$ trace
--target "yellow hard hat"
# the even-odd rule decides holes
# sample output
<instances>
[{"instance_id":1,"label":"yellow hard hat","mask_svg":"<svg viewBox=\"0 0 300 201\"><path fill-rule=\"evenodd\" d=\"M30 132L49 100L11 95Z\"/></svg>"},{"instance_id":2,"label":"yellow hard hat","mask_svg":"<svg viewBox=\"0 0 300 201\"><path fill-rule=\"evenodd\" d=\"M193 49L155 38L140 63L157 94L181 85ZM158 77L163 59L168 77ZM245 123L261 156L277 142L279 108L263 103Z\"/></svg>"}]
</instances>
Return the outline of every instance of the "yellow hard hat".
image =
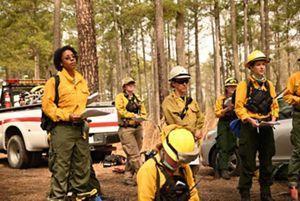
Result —
<instances>
[{"instance_id":1,"label":"yellow hard hat","mask_svg":"<svg viewBox=\"0 0 300 201\"><path fill-rule=\"evenodd\" d=\"M168 80L170 81L174 79L190 79L191 77L187 70L188 69L183 68L185 67L180 66L176 66L172 68L169 74Z\"/></svg>"},{"instance_id":2,"label":"yellow hard hat","mask_svg":"<svg viewBox=\"0 0 300 201\"><path fill-rule=\"evenodd\" d=\"M235 78L231 77L230 77L226 79L225 82L225 87L230 86L237 86L238 82Z\"/></svg>"},{"instance_id":3,"label":"yellow hard hat","mask_svg":"<svg viewBox=\"0 0 300 201\"><path fill-rule=\"evenodd\" d=\"M126 85L130 83L135 83L135 80L133 78L129 77L125 77L122 81L122 86Z\"/></svg>"},{"instance_id":4,"label":"yellow hard hat","mask_svg":"<svg viewBox=\"0 0 300 201\"><path fill-rule=\"evenodd\" d=\"M178 162L179 161L186 163L188 163L193 160L196 159L199 154L199 150L195 148L195 144L194 137L192 133L186 129L182 128L174 128L176 129L170 131L163 142L162 145L164 149L169 156L173 160Z\"/></svg>"},{"instance_id":5,"label":"yellow hard hat","mask_svg":"<svg viewBox=\"0 0 300 201\"><path fill-rule=\"evenodd\" d=\"M256 61L267 61L265 62L269 63L270 59L266 57L266 56L263 52L259 50L256 50L252 52L248 55L247 60L245 64L245 67L249 68L250 67L250 63Z\"/></svg>"}]
</instances>

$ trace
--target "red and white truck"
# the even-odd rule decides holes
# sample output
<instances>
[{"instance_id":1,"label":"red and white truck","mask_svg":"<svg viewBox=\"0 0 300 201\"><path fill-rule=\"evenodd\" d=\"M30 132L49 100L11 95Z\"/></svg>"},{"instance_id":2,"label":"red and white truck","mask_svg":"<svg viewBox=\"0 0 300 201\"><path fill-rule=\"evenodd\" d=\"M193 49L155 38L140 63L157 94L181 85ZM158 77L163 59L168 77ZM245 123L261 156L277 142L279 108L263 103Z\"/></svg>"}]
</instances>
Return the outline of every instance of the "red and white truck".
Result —
<instances>
[{"instance_id":1,"label":"red and white truck","mask_svg":"<svg viewBox=\"0 0 300 201\"><path fill-rule=\"evenodd\" d=\"M21 168L32 167L40 163L43 158L43 155L47 154L48 148L47 133L40 128L41 116L41 104L33 104L21 106L13 106L13 103L12 106L8 108L0 108L0 152L7 153L9 165L13 168ZM89 117L90 122L89 141L91 153L94 160L100 160L104 158L104 156L110 154L114 149L113 144L120 141L117 133L118 129L117 109L111 104L93 104L92 106L88 106L86 110L95 109L109 113L107 115L94 117ZM4 93L1 93L3 97ZM0 97L4 100L5 98Z\"/></svg>"}]
</instances>

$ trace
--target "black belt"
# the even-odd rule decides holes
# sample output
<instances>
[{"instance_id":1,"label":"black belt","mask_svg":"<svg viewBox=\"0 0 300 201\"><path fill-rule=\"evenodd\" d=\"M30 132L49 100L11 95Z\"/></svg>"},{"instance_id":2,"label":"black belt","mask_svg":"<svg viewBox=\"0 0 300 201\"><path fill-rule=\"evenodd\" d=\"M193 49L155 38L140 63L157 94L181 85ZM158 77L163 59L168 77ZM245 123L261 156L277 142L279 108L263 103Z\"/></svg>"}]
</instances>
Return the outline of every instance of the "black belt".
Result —
<instances>
[{"instance_id":1,"label":"black belt","mask_svg":"<svg viewBox=\"0 0 300 201\"><path fill-rule=\"evenodd\" d=\"M264 122L271 121L272 120L271 116L266 118L260 119L258 120L260 121L266 121Z\"/></svg>"},{"instance_id":2,"label":"black belt","mask_svg":"<svg viewBox=\"0 0 300 201\"><path fill-rule=\"evenodd\" d=\"M60 125L75 126L82 126L83 124L83 122L76 122L64 121L60 121L56 123Z\"/></svg>"},{"instance_id":3,"label":"black belt","mask_svg":"<svg viewBox=\"0 0 300 201\"><path fill-rule=\"evenodd\" d=\"M137 128L141 125L139 124L135 125L119 125L120 127L127 128L128 127L133 128Z\"/></svg>"}]
</instances>

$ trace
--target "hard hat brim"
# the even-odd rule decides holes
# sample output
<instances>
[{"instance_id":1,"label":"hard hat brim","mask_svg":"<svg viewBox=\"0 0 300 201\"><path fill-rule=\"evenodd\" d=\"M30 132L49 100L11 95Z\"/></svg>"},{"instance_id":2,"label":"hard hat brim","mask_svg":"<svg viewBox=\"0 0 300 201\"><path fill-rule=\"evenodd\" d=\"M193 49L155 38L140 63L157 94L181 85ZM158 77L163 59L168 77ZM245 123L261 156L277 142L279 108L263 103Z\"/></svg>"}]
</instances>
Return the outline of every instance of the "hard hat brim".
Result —
<instances>
[{"instance_id":1,"label":"hard hat brim","mask_svg":"<svg viewBox=\"0 0 300 201\"><path fill-rule=\"evenodd\" d=\"M225 85L225 87L232 86L237 86L237 84L229 84Z\"/></svg>"},{"instance_id":2,"label":"hard hat brim","mask_svg":"<svg viewBox=\"0 0 300 201\"><path fill-rule=\"evenodd\" d=\"M133 81L129 81L131 82L124 83L123 86L131 84L135 84L137 82Z\"/></svg>"},{"instance_id":3,"label":"hard hat brim","mask_svg":"<svg viewBox=\"0 0 300 201\"><path fill-rule=\"evenodd\" d=\"M178 158L179 162L187 164L195 160L196 160L199 155L200 151L198 147L197 149L196 146L193 152L184 153L182 152L178 152Z\"/></svg>"},{"instance_id":4,"label":"hard hat brim","mask_svg":"<svg viewBox=\"0 0 300 201\"><path fill-rule=\"evenodd\" d=\"M266 61L264 62L269 63L271 59L269 58L264 57L261 57L254 59L246 63L245 64L244 66L248 68L250 67L250 63L252 62L259 61Z\"/></svg>"},{"instance_id":5,"label":"hard hat brim","mask_svg":"<svg viewBox=\"0 0 300 201\"><path fill-rule=\"evenodd\" d=\"M175 79L190 79L191 78L190 74L183 74L179 75L173 78L169 79L169 81L171 81Z\"/></svg>"}]
</instances>

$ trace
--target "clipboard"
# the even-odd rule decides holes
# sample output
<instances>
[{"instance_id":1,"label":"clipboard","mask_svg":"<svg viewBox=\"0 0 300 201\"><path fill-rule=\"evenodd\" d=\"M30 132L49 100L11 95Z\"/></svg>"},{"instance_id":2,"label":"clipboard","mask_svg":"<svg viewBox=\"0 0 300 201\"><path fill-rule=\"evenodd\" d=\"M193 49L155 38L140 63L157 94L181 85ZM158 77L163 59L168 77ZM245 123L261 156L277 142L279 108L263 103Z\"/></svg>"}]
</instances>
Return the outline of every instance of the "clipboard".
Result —
<instances>
[{"instance_id":1,"label":"clipboard","mask_svg":"<svg viewBox=\"0 0 300 201\"><path fill-rule=\"evenodd\" d=\"M94 109L89 109L91 110L87 110L80 115L81 118L84 119L89 117L102 116L110 114L109 112L105 112L100 110Z\"/></svg>"},{"instance_id":2,"label":"clipboard","mask_svg":"<svg viewBox=\"0 0 300 201\"><path fill-rule=\"evenodd\" d=\"M269 121L262 121L259 123L259 127L268 126L272 126L272 127L276 125L280 125L280 122L276 121L275 122Z\"/></svg>"}]
</instances>

